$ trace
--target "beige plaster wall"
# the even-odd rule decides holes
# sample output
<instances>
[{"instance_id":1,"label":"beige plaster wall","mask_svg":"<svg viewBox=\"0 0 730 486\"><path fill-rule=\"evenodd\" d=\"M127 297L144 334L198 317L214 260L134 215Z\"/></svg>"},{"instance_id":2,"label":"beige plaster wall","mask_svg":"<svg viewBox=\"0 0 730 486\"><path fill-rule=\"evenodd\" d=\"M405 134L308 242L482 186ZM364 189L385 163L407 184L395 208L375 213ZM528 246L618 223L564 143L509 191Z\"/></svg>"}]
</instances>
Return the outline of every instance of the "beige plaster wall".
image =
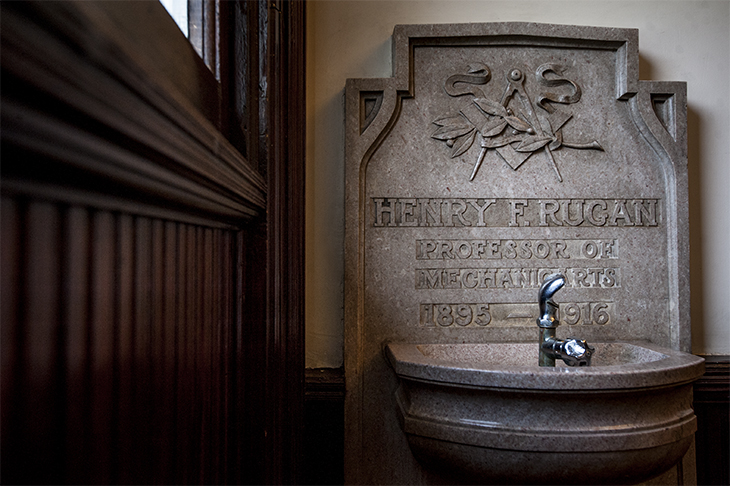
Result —
<instances>
[{"instance_id":1,"label":"beige plaster wall","mask_svg":"<svg viewBox=\"0 0 730 486\"><path fill-rule=\"evenodd\" d=\"M694 354L730 354L730 258L730 44L730 0L703 1L605 0L564 1L560 0L505 1L487 0L392 0L388 1L312 0L307 5L307 118L306 275L306 367L340 367L343 359L343 277L344 193L344 88L346 79L391 76L391 35L395 24L525 21L639 29L640 79L688 82L688 100L691 242L692 330Z\"/></svg>"}]
</instances>

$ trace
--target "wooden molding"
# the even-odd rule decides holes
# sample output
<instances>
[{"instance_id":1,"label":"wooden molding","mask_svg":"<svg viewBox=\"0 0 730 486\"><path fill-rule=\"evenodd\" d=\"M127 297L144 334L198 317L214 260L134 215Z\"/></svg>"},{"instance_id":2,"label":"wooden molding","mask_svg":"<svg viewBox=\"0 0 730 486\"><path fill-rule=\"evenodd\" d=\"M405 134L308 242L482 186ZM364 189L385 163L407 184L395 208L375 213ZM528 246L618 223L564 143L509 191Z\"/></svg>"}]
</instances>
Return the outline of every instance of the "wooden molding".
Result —
<instances>
[{"instance_id":1,"label":"wooden molding","mask_svg":"<svg viewBox=\"0 0 730 486\"><path fill-rule=\"evenodd\" d=\"M170 51L181 53L180 58L164 64L143 54L137 45L139 39L129 34L130 25L143 17L147 26L173 22L159 5L150 6L150 2L131 2L124 10L141 11L126 17L114 9L119 5L113 2L37 2L18 4L13 3L2 5L2 53L3 97L2 102L3 180L44 179L62 187L99 193L198 214L202 217L234 224L262 213L266 206L266 181L229 142L214 123L218 118L219 88L211 74L182 35L171 37L167 31L159 33L176 44ZM191 82L190 87L175 77L176 70ZM207 97L193 94L206 92L214 95ZM5 150L18 157L5 158Z\"/></svg>"},{"instance_id":2,"label":"wooden molding","mask_svg":"<svg viewBox=\"0 0 730 486\"><path fill-rule=\"evenodd\" d=\"M345 381L343 368L318 368L316 369L305 369L305 376L306 383L305 394L305 401L309 402L314 401L321 401L344 402L345 394Z\"/></svg>"},{"instance_id":3,"label":"wooden molding","mask_svg":"<svg viewBox=\"0 0 730 486\"><path fill-rule=\"evenodd\" d=\"M697 466L697 484L730 484L730 356L704 356L706 369L705 374L693 384L694 390L694 401L693 405L697 420L698 429L695 434Z\"/></svg>"},{"instance_id":4,"label":"wooden molding","mask_svg":"<svg viewBox=\"0 0 730 486\"><path fill-rule=\"evenodd\" d=\"M705 374L693 384L694 388L694 399L695 403L730 403L730 356L704 356L705 360Z\"/></svg>"},{"instance_id":5,"label":"wooden molding","mask_svg":"<svg viewBox=\"0 0 730 486\"><path fill-rule=\"evenodd\" d=\"M285 2L277 0L269 3L267 17L268 52L266 60L269 86L268 107L268 171L269 203L267 211L269 234L268 248L269 256L269 330L268 349L274 374L282 373L286 378L266 388L271 406L268 419L270 423L269 459L266 482L272 484L300 484L303 466L304 384L304 235L305 109L306 97L305 92L304 47L305 3L299 0Z\"/></svg>"}]
</instances>

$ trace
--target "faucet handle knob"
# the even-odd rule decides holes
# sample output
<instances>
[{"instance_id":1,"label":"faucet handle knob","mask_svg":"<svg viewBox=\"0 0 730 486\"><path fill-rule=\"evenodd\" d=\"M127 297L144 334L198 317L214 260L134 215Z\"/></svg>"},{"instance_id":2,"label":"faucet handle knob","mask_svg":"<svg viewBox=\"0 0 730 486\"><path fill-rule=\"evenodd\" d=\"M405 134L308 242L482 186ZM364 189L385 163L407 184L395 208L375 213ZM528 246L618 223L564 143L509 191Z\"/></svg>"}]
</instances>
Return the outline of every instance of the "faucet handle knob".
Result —
<instances>
[{"instance_id":1,"label":"faucet handle knob","mask_svg":"<svg viewBox=\"0 0 730 486\"><path fill-rule=\"evenodd\" d=\"M570 366L586 366L590 365L592 355L596 349L591 346L584 340L577 338L571 337L562 342L560 355L564 362Z\"/></svg>"}]
</instances>

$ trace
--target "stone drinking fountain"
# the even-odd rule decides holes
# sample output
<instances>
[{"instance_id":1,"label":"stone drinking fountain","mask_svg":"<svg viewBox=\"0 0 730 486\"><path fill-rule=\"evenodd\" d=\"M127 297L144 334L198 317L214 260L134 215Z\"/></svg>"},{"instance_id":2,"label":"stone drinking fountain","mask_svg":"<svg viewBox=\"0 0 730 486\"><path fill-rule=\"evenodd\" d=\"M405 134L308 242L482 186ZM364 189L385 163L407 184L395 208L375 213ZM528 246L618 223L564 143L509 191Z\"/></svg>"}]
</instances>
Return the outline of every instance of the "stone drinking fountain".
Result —
<instances>
[{"instance_id":1,"label":"stone drinking fountain","mask_svg":"<svg viewBox=\"0 0 730 486\"><path fill-rule=\"evenodd\" d=\"M348 80L346 91L346 286L345 290L346 482L356 484L647 484L691 484L695 481L692 382L703 374L703 360L690 354L686 124L686 84L638 80L638 34L637 30L522 23L396 26L393 36L393 77Z\"/></svg>"}]
</instances>

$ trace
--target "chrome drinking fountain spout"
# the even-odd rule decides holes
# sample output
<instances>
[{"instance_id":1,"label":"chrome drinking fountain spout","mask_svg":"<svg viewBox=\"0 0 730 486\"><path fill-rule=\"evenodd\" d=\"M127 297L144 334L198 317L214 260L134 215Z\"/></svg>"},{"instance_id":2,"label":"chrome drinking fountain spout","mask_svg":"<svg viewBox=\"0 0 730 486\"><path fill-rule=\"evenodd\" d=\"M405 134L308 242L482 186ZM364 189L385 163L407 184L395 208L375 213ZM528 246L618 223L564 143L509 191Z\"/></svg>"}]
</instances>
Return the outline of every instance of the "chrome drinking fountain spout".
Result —
<instances>
[{"instance_id":1,"label":"chrome drinking fountain spout","mask_svg":"<svg viewBox=\"0 0 730 486\"><path fill-rule=\"evenodd\" d=\"M539 310L539 316L536 321L540 331L539 340L539 366L555 367L555 359L561 359L570 366L590 366L591 357L595 349L588 345L586 341L572 337L565 340L556 339L556 329L559 324L559 306L551 298L566 284L566 278L561 274L557 273L548 276L540 287L538 296Z\"/></svg>"}]
</instances>

